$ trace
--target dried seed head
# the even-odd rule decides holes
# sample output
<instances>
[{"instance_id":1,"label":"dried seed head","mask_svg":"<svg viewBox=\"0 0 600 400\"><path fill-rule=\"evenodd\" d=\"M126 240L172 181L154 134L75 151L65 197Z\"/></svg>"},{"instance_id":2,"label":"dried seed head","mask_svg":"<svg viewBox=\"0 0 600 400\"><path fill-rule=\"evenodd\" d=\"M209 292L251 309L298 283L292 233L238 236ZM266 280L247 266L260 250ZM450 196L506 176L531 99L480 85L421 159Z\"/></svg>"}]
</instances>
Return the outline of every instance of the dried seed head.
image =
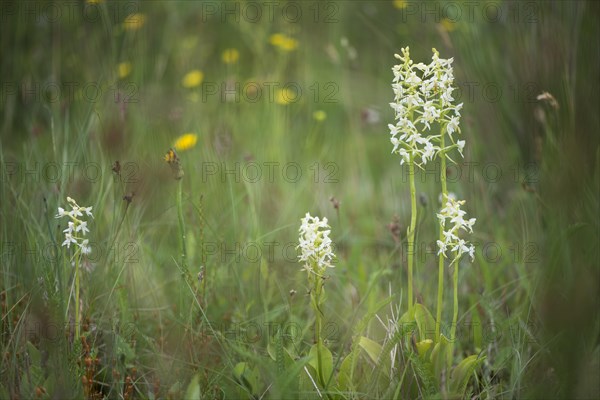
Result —
<instances>
[{"instance_id":1,"label":"dried seed head","mask_svg":"<svg viewBox=\"0 0 600 400\"><path fill-rule=\"evenodd\" d=\"M131 192L131 193L124 196L123 199L123 200L127 202L127 206L128 205L132 202L134 195L135 197L135 192Z\"/></svg>"},{"instance_id":2,"label":"dried seed head","mask_svg":"<svg viewBox=\"0 0 600 400\"><path fill-rule=\"evenodd\" d=\"M548 102L550 106L554 108L555 109L559 109L559 105L553 95L546 91L544 91L544 92L537 96L537 100L544 101Z\"/></svg>"},{"instance_id":3,"label":"dried seed head","mask_svg":"<svg viewBox=\"0 0 600 400\"><path fill-rule=\"evenodd\" d=\"M120 175L121 169L121 165L119 161L117 160L116 160L112 167L112 170L115 174Z\"/></svg>"},{"instance_id":4,"label":"dried seed head","mask_svg":"<svg viewBox=\"0 0 600 400\"><path fill-rule=\"evenodd\" d=\"M334 208L334 209L339 210L340 204L341 204L339 200L338 200L333 196L331 196L330 199L329 199L332 204Z\"/></svg>"},{"instance_id":5,"label":"dried seed head","mask_svg":"<svg viewBox=\"0 0 600 400\"><path fill-rule=\"evenodd\" d=\"M170 148L164 157L164 159L169 165L176 180L180 180L183 176L184 172L181 166L180 160L177 155L177 154L173 148Z\"/></svg>"}]
</instances>

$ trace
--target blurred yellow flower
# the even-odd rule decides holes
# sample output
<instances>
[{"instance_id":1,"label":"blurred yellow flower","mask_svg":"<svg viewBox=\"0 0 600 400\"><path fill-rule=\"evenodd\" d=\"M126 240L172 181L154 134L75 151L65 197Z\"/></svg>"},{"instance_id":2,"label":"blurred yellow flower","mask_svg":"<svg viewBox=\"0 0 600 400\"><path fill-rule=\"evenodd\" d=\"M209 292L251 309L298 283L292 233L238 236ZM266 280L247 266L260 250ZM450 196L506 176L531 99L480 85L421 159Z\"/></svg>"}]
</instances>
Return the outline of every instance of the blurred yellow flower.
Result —
<instances>
[{"instance_id":1,"label":"blurred yellow flower","mask_svg":"<svg viewBox=\"0 0 600 400\"><path fill-rule=\"evenodd\" d=\"M197 135L194 133L186 133L177 138L173 145L174 148L178 151L183 151L188 150L192 148L196 145L197 141Z\"/></svg>"},{"instance_id":2,"label":"blurred yellow flower","mask_svg":"<svg viewBox=\"0 0 600 400\"><path fill-rule=\"evenodd\" d=\"M456 27L456 23L451 20L447 18L443 18L440 22L441 25L444 30L448 32L452 32Z\"/></svg>"},{"instance_id":3,"label":"blurred yellow flower","mask_svg":"<svg viewBox=\"0 0 600 400\"><path fill-rule=\"evenodd\" d=\"M86 0L86 3L89 4L99 4L105 1L103 0Z\"/></svg>"},{"instance_id":4,"label":"blurred yellow flower","mask_svg":"<svg viewBox=\"0 0 600 400\"><path fill-rule=\"evenodd\" d=\"M292 51L296 49L298 45L298 41L286 35L279 33L277 33L270 36L269 41L273 46L275 46L284 51Z\"/></svg>"},{"instance_id":5,"label":"blurred yellow flower","mask_svg":"<svg viewBox=\"0 0 600 400\"><path fill-rule=\"evenodd\" d=\"M316 121L320 122L324 121L327 117L327 115L325 111L321 110L318 110L313 113L313 117Z\"/></svg>"},{"instance_id":6,"label":"blurred yellow flower","mask_svg":"<svg viewBox=\"0 0 600 400\"><path fill-rule=\"evenodd\" d=\"M121 80L125 78L130 74L132 67L130 62L122 62L118 64L118 69L117 67L118 72L118 76Z\"/></svg>"},{"instance_id":7,"label":"blurred yellow flower","mask_svg":"<svg viewBox=\"0 0 600 400\"><path fill-rule=\"evenodd\" d=\"M289 37L285 35L280 33L275 33L277 34L272 34L269 39L269 42L273 45L278 46L289 38Z\"/></svg>"},{"instance_id":8,"label":"blurred yellow flower","mask_svg":"<svg viewBox=\"0 0 600 400\"><path fill-rule=\"evenodd\" d=\"M275 101L277 104L284 105L295 102L298 100L298 94L294 90L287 88L283 89L277 89L275 92Z\"/></svg>"},{"instance_id":9,"label":"blurred yellow flower","mask_svg":"<svg viewBox=\"0 0 600 400\"><path fill-rule=\"evenodd\" d=\"M123 28L126 30L135 30L139 29L144 25L146 18L145 14L139 13L133 13L135 14L131 14L126 17L123 23Z\"/></svg>"},{"instance_id":10,"label":"blurred yellow flower","mask_svg":"<svg viewBox=\"0 0 600 400\"><path fill-rule=\"evenodd\" d=\"M199 70L191 70L183 77L182 81L182 85L187 88L193 88L198 86L202 83L204 76L203 72Z\"/></svg>"},{"instance_id":11,"label":"blurred yellow flower","mask_svg":"<svg viewBox=\"0 0 600 400\"><path fill-rule=\"evenodd\" d=\"M222 61L226 64L233 64L237 62L239 58L239 52L237 49L233 48L228 48L223 51L222 56Z\"/></svg>"},{"instance_id":12,"label":"blurred yellow flower","mask_svg":"<svg viewBox=\"0 0 600 400\"><path fill-rule=\"evenodd\" d=\"M394 0L393 3L394 7L398 9L403 9L407 7L407 1L405 0Z\"/></svg>"}]
</instances>

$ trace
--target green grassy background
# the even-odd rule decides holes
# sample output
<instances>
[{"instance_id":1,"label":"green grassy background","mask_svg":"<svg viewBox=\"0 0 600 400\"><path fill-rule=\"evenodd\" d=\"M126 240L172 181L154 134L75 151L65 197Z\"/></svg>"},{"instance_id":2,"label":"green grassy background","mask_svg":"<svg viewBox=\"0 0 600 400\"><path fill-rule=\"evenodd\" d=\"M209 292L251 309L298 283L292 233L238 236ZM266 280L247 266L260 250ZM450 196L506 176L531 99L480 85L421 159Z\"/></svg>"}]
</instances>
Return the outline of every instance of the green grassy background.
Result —
<instances>
[{"instance_id":1,"label":"green grassy background","mask_svg":"<svg viewBox=\"0 0 600 400\"><path fill-rule=\"evenodd\" d=\"M205 398L248 396L231 372L238 362L248 362L260 372L260 393L272 398L297 396L288 385L272 385L277 370L266 349L272 338L264 324L299 327L298 354L305 354L312 343L312 321L305 277L295 259L296 231L305 212L329 218L338 261L329 278L324 312L334 360L348 353L358 320L376 310L384 321L389 310L375 306L390 295L394 304L406 304L405 232L411 215L407 173L391 150L387 124L393 121L391 71L401 47L410 46L413 60L427 62L434 46L444 58L454 57L454 70L463 103L462 136L467 142L464 162L450 172L449 190L466 199L469 214L477 218L474 241L478 243L475 263L460 265L460 323L482 327L460 337L460 354L483 351L488 357L470 390L474 398L595 398L599 396L599 183L600 165L598 95L600 73L599 8L595 2L454 2L460 17L444 2L408 2L406 9L389 2L278 2L271 22L266 5L258 3L263 15L254 23L249 4L187 1L34 3L2 2L0 50L2 84L0 142L2 170L0 191L1 293L2 303L0 397L35 398L37 386L55 398L84 396L69 350L72 331L65 319L66 291L56 291L55 279L68 285L70 274L64 252L52 245L61 242L61 222L53 217L68 195L93 209L91 271L83 275L82 301L91 356L97 356L94 391L112 399L125 396L129 376L134 398L180 398L194 375ZM418 301L434 310L437 282L437 260L433 252L439 184L432 172L416 181L424 202L420 208L416 286ZM190 274L195 278L203 267L204 279L194 295L181 276L176 203L177 184L162 158L177 137L187 131L198 134L198 145L179 154L184 172L182 187ZM225 101L208 89L226 84L259 83L263 97L254 103L243 89L238 101ZM268 84L283 86L292 82L302 89L297 102L281 105L269 98ZM268 42L273 33L284 33L298 40L298 48L285 53ZM205 73L201 87L183 88L181 78L193 68ZM137 30L124 30L123 21L132 11L145 15L144 24ZM374 318L361 334L381 341L385 332ZM220 56L227 47L239 50L239 62L226 66ZM559 107L535 99L544 90L554 95ZM117 65L130 61L131 74L119 79ZM402 237L396 240L388 228L396 216ZM247 179L255 165L260 166L261 179ZM123 165L120 177L110 170L117 159ZM81 88L100 86L98 99ZM325 110L326 120L317 121L312 113ZM338 211L332 206L331 195L341 202ZM494 3L503 14L493 19ZM445 321L450 321L451 307L444 310ZM129 207L122 197L133 193ZM303 14L293 21L295 8Z\"/></svg>"}]
</instances>

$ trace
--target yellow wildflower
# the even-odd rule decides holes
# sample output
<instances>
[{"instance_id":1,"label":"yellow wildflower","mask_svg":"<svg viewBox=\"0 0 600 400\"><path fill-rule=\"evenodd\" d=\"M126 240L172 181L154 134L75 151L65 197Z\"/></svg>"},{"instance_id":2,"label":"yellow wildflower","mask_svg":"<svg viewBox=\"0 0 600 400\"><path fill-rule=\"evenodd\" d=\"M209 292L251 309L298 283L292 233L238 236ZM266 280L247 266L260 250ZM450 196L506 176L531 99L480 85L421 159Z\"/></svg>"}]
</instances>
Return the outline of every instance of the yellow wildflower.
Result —
<instances>
[{"instance_id":1,"label":"yellow wildflower","mask_svg":"<svg viewBox=\"0 0 600 400\"><path fill-rule=\"evenodd\" d=\"M226 64L233 64L237 62L239 58L239 52L237 49L233 48L228 48L223 51L222 56L222 61Z\"/></svg>"},{"instance_id":2,"label":"yellow wildflower","mask_svg":"<svg viewBox=\"0 0 600 400\"><path fill-rule=\"evenodd\" d=\"M118 71L118 76L121 80L125 78L130 74L132 67L130 62L122 62L118 64L117 73Z\"/></svg>"},{"instance_id":3,"label":"yellow wildflower","mask_svg":"<svg viewBox=\"0 0 600 400\"><path fill-rule=\"evenodd\" d=\"M192 70L186 74L183 78L182 81L182 85L187 88L193 88L198 86L202 83L204 76L203 72L199 70Z\"/></svg>"},{"instance_id":4,"label":"yellow wildflower","mask_svg":"<svg viewBox=\"0 0 600 400\"><path fill-rule=\"evenodd\" d=\"M269 42L273 45L284 51L292 51L296 49L298 45L298 41L286 35L279 33L277 33L270 36Z\"/></svg>"},{"instance_id":5,"label":"yellow wildflower","mask_svg":"<svg viewBox=\"0 0 600 400\"><path fill-rule=\"evenodd\" d=\"M186 133L177 138L173 145L174 148L178 151L183 151L188 150L192 148L196 145L197 141L197 135L194 133Z\"/></svg>"}]
</instances>

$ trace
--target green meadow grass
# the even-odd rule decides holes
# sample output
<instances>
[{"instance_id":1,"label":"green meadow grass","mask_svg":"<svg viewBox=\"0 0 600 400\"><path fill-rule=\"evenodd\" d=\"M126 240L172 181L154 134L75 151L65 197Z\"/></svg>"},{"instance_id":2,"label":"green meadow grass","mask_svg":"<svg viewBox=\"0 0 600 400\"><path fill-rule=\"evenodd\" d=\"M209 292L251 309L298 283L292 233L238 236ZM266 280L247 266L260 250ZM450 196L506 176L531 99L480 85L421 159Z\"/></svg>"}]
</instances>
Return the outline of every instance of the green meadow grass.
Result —
<instances>
[{"instance_id":1,"label":"green meadow grass","mask_svg":"<svg viewBox=\"0 0 600 400\"><path fill-rule=\"evenodd\" d=\"M358 349L357 338L366 337L382 345L387 331L381 323L406 311L406 232L411 213L407 170L392 153L387 124L393 122L391 71L401 47L410 46L414 60L427 60L435 47L443 58L454 57L454 71L464 105L461 129L467 143L464 160L448 170L449 190L467 201L469 215L478 218L471 239L476 245L475 262L461 264L459 272L459 334L454 355L457 361L472 353L487 357L471 375L464 397L479 399L553 398L596 398L600 396L599 295L599 193L600 171L598 77L600 73L598 7L594 2L454 2L462 17L443 19L446 2L427 3L438 11L424 15L425 3L409 2L401 9L392 2L278 2L272 22L263 3L253 3L264 13L254 19L249 2L48 2L2 2L0 52L2 81L0 149L1 337L0 398L448 398L443 392L427 395L425 379L415 366L388 386L382 384L384 361L374 362ZM315 323L306 278L297 259L298 229L305 212L328 218L337 260L326 281L323 332L334 370L329 386L316 390L306 374ZM415 299L433 311L436 305L439 172L433 167L417 174L417 191L420 197L415 274ZM64 241L65 220L53 218L68 196L93 209L94 219L88 218L93 253L84 259L81 280L82 340L74 337L73 268ZM181 134L196 133L198 144L178 153L184 176L177 181L163 157ZM361 373L356 372L354 391L335 387L343 359L352 352L360 353ZM451 271L446 271L443 318L448 325L452 312ZM182 78L191 70L202 70L203 82L193 89L182 86ZM269 42L275 32L298 40L289 52ZM276 88L298 88L296 101L278 104ZM184 226L186 262L182 263L178 189ZM232 47L240 53L236 63L224 64L221 53ZM137 30L122 24L132 12L144 17ZM481 13L493 4L504 12L497 21ZM234 88L232 102L220 96L226 86ZM118 65L130 62L130 72L119 78ZM550 92L559 106L535 97Z\"/></svg>"}]
</instances>

